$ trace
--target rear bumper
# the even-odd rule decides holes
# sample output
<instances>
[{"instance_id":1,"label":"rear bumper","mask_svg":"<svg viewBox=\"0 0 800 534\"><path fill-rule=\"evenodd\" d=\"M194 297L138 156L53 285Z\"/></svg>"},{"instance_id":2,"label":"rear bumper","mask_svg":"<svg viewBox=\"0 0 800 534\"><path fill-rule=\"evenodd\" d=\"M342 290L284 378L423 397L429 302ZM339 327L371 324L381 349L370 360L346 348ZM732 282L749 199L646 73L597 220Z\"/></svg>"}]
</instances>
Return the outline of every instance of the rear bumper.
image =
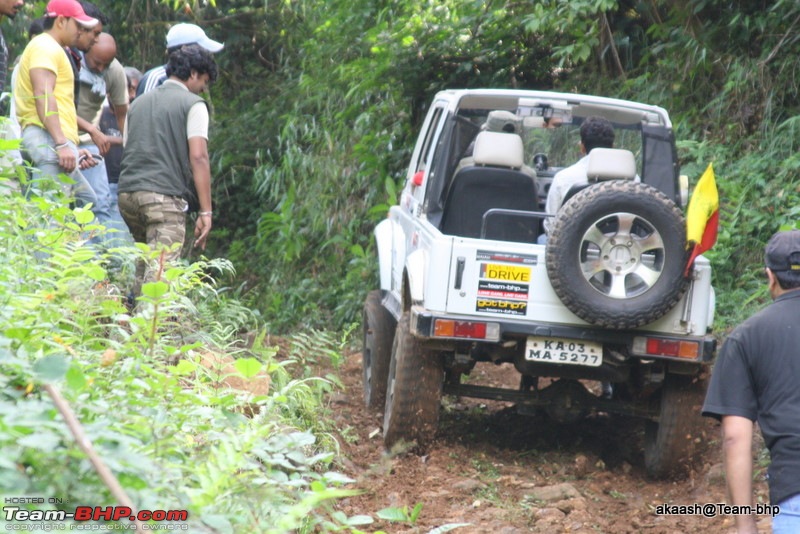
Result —
<instances>
[{"instance_id":1,"label":"rear bumper","mask_svg":"<svg viewBox=\"0 0 800 534\"><path fill-rule=\"evenodd\" d=\"M631 356L648 359L659 359L676 362L703 364L712 362L716 353L716 340L713 335L699 336L692 336L649 331L645 327L634 330L612 330L598 327L584 326L572 326L539 322L507 320L501 317L492 318L433 313L416 306L411 309L411 332L419 338L441 341L498 344L511 339L519 339L532 336L592 341L615 346L626 346ZM434 321L441 318L457 321L476 321L490 323L499 326L499 340L453 338L437 337L434 333ZM701 344L700 357L696 359L689 359L638 353L634 349L634 338L643 336L671 341L693 341Z\"/></svg>"}]
</instances>

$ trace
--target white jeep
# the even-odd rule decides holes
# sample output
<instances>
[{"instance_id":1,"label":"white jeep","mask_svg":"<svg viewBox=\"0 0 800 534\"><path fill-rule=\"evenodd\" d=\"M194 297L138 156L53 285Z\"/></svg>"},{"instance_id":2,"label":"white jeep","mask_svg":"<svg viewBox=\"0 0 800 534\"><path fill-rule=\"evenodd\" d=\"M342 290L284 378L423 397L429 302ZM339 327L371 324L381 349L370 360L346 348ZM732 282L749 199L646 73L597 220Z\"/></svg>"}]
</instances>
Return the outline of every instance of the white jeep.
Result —
<instances>
[{"instance_id":1,"label":"white jeep","mask_svg":"<svg viewBox=\"0 0 800 534\"><path fill-rule=\"evenodd\" d=\"M645 418L645 461L647 473L658 478L682 471L700 440L696 433L704 388L703 377L715 354L715 339L710 335L715 303L709 262L701 255L688 270L685 222L681 207L686 203L686 181L680 174L671 122L661 107L608 98L550 92L486 89L443 91L435 96L417 141L399 201L375 230L379 260L380 289L369 292L364 308L363 376L366 406L384 409L384 441L387 448L402 440L424 448L436 433L442 394L510 401L522 412L541 409L559 421L572 421L594 411ZM589 116L604 116L615 128L615 149L593 149L588 160L588 186L573 188L556 216L544 214L545 199L555 173L579 160L579 126ZM504 389L461 383L461 377L483 362L513 365L521 376L518 389ZM536 244L549 216L547 244Z\"/></svg>"}]
</instances>

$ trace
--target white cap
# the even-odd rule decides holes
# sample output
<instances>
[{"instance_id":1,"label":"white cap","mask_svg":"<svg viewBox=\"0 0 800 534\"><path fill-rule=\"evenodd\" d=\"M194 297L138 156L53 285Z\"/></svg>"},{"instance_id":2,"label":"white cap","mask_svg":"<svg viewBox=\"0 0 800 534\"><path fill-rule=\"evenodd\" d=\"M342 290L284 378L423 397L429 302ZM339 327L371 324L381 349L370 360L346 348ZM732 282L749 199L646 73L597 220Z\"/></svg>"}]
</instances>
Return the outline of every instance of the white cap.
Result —
<instances>
[{"instance_id":1,"label":"white cap","mask_svg":"<svg viewBox=\"0 0 800 534\"><path fill-rule=\"evenodd\" d=\"M197 44L212 53L219 52L225 45L207 37L203 29L196 25L185 23L178 23L170 28L166 37L166 48L171 48L183 45L192 44Z\"/></svg>"}]
</instances>

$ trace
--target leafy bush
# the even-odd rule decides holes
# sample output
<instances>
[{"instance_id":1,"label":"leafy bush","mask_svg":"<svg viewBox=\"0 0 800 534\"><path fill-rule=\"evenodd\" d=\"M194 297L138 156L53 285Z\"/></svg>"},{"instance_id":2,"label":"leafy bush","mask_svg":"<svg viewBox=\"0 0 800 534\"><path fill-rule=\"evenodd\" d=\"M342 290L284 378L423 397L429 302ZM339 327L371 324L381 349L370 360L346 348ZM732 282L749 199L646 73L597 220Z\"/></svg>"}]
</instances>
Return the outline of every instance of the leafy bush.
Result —
<instances>
[{"instance_id":1,"label":"leafy bush","mask_svg":"<svg viewBox=\"0 0 800 534\"><path fill-rule=\"evenodd\" d=\"M63 499L62 509L73 510L77 506L105 506L119 502L99 477L52 403L59 389L63 391L91 445L139 509L188 509L191 531L244 532L301 532L352 528L373 521L368 516L348 518L336 511L331 501L354 493L347 478L329 470L333 457L331 441L320 442L312 432L325 435L322 396L336 386L334 380L307 375L306 362L297 359L308 350L324 358L340 361L341 343L325 336L297 338L303 349L278 358L277 350L264 344L264 333L256 334L250 347L240 341L240 331L258 324L257 317L213 287L207 272L223 272L231 266L222 260L165 267L162 278L145 285L136 315L129 314L116 280L109 278L107 255L96 253L85 241L103 228L93 224L90 211L41 198L27 199L16 195L0 197L0 209L6 215L0 223L0 243L7 256L0 268L0 444L0 490L7 495ZM204 362L209 354L226 354L233 363L217 369ZM150 252L131 247L112 251L117 255L148 256ZM219 324L208 324L216 315L221 317Z\"/></svg>"},{"instance_id":2,"label":"leafy bush","mask_svg":"<svg viewBox=\"0 0 800 534\"><path fill-rule=\"evenodd\" d=\"M339 328L358 320L364 296L377 283L372 228L396 199L397 184L402 181L416 126L422 118L433 91L449 86L528 86L553 83L545 46L529 32L518 32L514 25L520 10L492 2L405 2L388 5L363 0L272 4L236 19L255 40L224 52L253 67L251 76L232 76L232 84L221 85L211 142L218 173L215 194L226 232L216 234L226 256L239 266L244 280L243 298L259 311L272 328L283 332L301 324L316 328ZM264 18L277 27L272 31L262 26Z\"/></svg>"}]
</instances>

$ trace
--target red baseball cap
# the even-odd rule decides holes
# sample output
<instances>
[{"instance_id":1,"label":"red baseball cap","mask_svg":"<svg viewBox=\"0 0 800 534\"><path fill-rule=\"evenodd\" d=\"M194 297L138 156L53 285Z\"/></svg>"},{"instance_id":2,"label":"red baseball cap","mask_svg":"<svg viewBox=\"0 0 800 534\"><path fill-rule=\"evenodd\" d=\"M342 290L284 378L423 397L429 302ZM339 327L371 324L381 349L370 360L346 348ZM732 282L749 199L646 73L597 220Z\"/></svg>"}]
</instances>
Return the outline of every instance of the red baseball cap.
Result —
<instances>
[{"instance_id":1,"label":"red baseball cap","mask_svg":"<svg viewBox=\"0 0 800 534\"><path fill-rule=\"evenodd\" d=\"M100 22L96 19L88 16L81 5L77 0L52 0L47 4L46 11L47 18L54 18L58 16L73 18L80 24L85 27L90 28L95 26Z\"/></svg>"}]
</instances>

